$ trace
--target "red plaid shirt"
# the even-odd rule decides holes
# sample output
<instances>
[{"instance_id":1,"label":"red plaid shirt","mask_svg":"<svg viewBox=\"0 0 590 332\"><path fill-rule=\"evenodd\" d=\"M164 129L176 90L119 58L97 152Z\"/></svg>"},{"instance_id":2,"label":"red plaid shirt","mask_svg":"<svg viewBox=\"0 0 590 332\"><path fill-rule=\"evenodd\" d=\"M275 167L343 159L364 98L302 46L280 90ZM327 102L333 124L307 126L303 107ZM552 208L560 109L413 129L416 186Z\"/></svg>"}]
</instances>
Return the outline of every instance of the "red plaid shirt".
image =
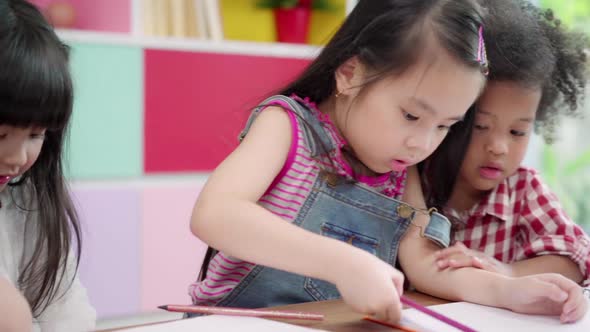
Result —
<instances>
[{"instance_id":1,"label":"red plaid shirt","mask_svg":"<svg viewBox=\"0 0 590 332\"><path fill-rule=\"evenodd\" d=\"M501 183L485 198L464 215L453 214L453 242L461 241L469 248L483 252L505 263L509 263L543 255L561 255L570 257L578 266L584 277L584 285L590 285L590 239L580 227L571 221L562 208L557 198L543 182L536 171L522 167Z\"/></svg>"}]
</instances>

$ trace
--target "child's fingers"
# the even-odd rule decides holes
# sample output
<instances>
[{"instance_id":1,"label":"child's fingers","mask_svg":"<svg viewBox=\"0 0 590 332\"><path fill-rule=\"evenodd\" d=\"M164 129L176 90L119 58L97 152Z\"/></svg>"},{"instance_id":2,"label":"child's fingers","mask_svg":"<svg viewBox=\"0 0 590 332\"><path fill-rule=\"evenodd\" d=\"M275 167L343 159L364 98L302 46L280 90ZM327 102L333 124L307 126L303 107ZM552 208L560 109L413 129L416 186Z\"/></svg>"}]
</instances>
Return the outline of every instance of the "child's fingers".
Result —
<instances>
[{"instance_id":1,"label":"child's fingers","mask_svg":"<svg viewBox=\"0 0 590 332\"><path fill-rule=\"evenodd\" d=\"M374 314L375 318L382 321L396 323L400 320L401 316L401 304L397 301L392 301L392 302L382 306L376 310Z\"/></svg>"},{"instance_id":2,"label":"child's fingers","mask_svg":"<svg viewBox=\"0 0 590 332\"><path fill-rule=\"evenodd\" d=\"M452 248L447 248L436 252L435 254L435 258L438 260L447 258L455 253L453 248L451 247Z\"/></svg>"},{"instance_id":3,"label":"child's fingers","mask_svg":"<svg viewBox=\"0 0 590 332\"><path fill-rule=\"evenodd\" d=\"M560 275L556 274L542 274L538 275L538 279L544 283L547 291L546 296L556 302L563 302L567 300L571 292L578 288L579 290L579 286L572 281ZM538 294L542 296L542 293Z\"/></svg>"},{"instance_id":4,"label":"child's fingers","mask_svg":"<svg viewBox=\"0 0 590 332\"><path fill-rule=\"evenodd\" d=\"M546 273L544 274L540 274L536 276L537 278L546 282L549 282L558 286L565 291L568 291L572 289L577 289L581 291L580 286L574 282L567 278L559 274L555 273Z\"/></svg>"},{"instance_id":5,"label":"child's fingers","mask_svg":"<svg viewBox=\"0 0 590 332\"><path fill-rule=\"evenodd\" d=\"M450 267L448 259L441 259L436 261L437 267L442 270Z\"/></svg>"},{"instance_id":6,"label":"child's fingers","mask_svg":"<svg viewBox=\"0 0 590 332\"><path fill-rule=\"evenodd\" d=\"M588 303L579 287L572 287L568 294L568 298L565 303L563 307L561 317L561 321L565 323L570 322L574 322L580 319L585 314L588 309Z\"/></svg>"},{"instance_id":7,"label":"child's fingers","mask_svg":"<svg viewBox=\"0 0 590 332\"><path fill-rule=\"evenodd\" d=\"M564 314L568 314L575 310L577 306L579 306L582 300L584 300L583 296L580 291L579 293L581 294L576 294L577 292L572 293L568 291L568 298L564 304L563 308L563 312Z\"/></svg>"},{"instance_id":8,"label":"child's fingers","mask_svg":"<svg viewBox=\"0 0 590 332\"><path fill-rule=\"evenodd\" d=\"M482 268L482 266L481 262L478 258L466 255L461 255L463 256L458 256L449 260L449 263L450 267L455 268L471 267Z\"/></svg>"},{"instance_id":9,"label":"child's fingers","mask_svg":"<svg viewBox=\"0 0 590 332\"><path fill-rule=\"evenodd\" d=\"M391 277L399 296L403 295L404 275L398 270L392 267L392 273Z\"/></svg>"},{"instance_id":10,"label":"child's fingers","mask_svg":"<svg viewBox=\"0 0 590 332\"><path fill-rule=\"evenodd\" d=\"M439 260L438 259L436 263L439 269L456 268L466 267L470 267L472 266L470 261L469 260L466 256L453 255L453 257Z\"/></svg>"},{"instance_id":11,"label":"child's fingers","mask_svg":"<svg viewBox=\"0 0 590 332\"><path fill-rule=\"evenodd\" d=\"M568 297L570 294L575 295L583 295L581 287L577 284L571 280L559 274L552 273L548 274L539 274L539 279L550 283L555 285L568 294Z\"/></svg>"},{"instance_id":12,"label":"child's fingers","mask_svg":"<svg viewBox=\"0 0 590 332\"><path fill-rule=\"evenodd\" d=\"M530 302L537 301L543 299L549 299L556 303L562 303L568 299L568 293L554 283L550 281L537 279L533 279L528 282L528 293L530 297ZM559 307L562 308L562 306Z\"/></svg>"},{"instance_id":13,"label":"child's fingers","mask_svg":"<svg viewBox=\"0 0 590 332\"><path fill-rule=\"evenodd\" d=\"M393 304L388 307L387 314L387 321L394 323L398 323L401 318L401 304L398 304L394 302Z\"/></svg>"},{"instance_id":14,"label":"child's fingers","mask_svg":"<svg viewBox=\"0 0 590 332\"><path fill-rule=\"evenodd\" d=\"M586 298L585 299L583 295L582 302L575 310L575 315L571 315L570 318L570 322L575 322L580 320L586 315L590 305Z\"/></svg>"},{"instance_id":15,"label":"child's fingers","mask_svg":"<svg viewBox=\"0 0 590 332\"><path fill-rule=\"evenodd\" d=\"M481 257L464 255L465 256L460 256L456 258L449 259L447 264L452 268L457 268L470 267L484 270L492 272L499 272L497 268L491 263L485 259L479 258Z\"/></svg>"},{"instance_id":16,"label":"child's fingers","mask_svg":"<svg viewBox=\"0 0 590 332\"><path fill-rule=\"evenodd\" d=\"M472 261L473 265L473 267L485 270L493 271L490 268L489 264L486 264L484 261L477 257L473 257Z\"/></svg>"},{"instance_id":17,"label":"child's fingers","mask_svg":"<svg viewBox=\"0 0 590 332\"><path fill-rule=\"evenodd\" d=\"M452 246L438 251L437 250L436 255L437 259L443 259L456 254L464 254L466 249L464 245L460 246L456 244Z\"/></svg>"},{"instance_id":18,"label":"child's fingers","mask_svg":"<svg viewBox=\"0 0 590 332\"><path fill-rule=\"evenodd\" d=\"M562 323L572 323L577 321L584 317L588 309L588 301L583 296L572 296L573 299L568 298L565 306L564 304L562 315L561 313L560 319ZM569 304L571 299L573 304Z\"/></svg>"},{"instance_id":19,"label":"child's fingers","mask_svg":"<svg viewBox=\"0 0 590 332\"><path fill-rule=\"evenodd\" d=\"M463 253L456 253L451 256L444 259L438 259L436 263L439 269L454 268L473 267L481 269L486 269L486 265L480 258Z\"/></svg>"}]
</instances>

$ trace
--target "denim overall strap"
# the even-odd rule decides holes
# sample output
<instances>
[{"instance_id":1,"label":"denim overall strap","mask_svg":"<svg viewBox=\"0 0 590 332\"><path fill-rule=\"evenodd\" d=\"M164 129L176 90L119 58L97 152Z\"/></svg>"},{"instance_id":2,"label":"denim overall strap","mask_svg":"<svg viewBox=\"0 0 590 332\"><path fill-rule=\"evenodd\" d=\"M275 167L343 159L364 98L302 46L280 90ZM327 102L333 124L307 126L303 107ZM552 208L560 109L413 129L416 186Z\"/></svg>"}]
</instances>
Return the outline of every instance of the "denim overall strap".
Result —
<instances>
[{"instance_id":1,"label":"denim overall strap","mask_svg":"<svg viewBox=\"0 0 590 332\"><path fill-rule=\"evenodd\" d=\"M437 212L430 213L430 219L428 224L426 228L424 229L423 236L434 242L440 246L444 248L448 247L450 243L451 223L448 218L441 214Z\"/></svg>"},{"instance_id":2,"label":"denim overall strap","mask_svg":"<svg viewBox=\"0 0 590 332\"><path fill-rule=\"evenodd\" d=\"M326 153L332 150L336 147L321 123L308 107L289 97L281 95L276 95L268 98L258 105L251 113L244 128L239 135L240 142L245 137L256 119L263 109L269 106L286 106L304 123L301 127L306 143L308 143L313 157Z\"/></svg>"},{"instance_id":3,"label":"denim overall strap","mask_svg":"<svg viewBox=\"0 0 590 332\"><path fill-rule=\"evenodd\" d=\"M429 221L425 228L417 226L421 228L421 236L435 243L440 247L445 248L450 245L450 236L452 225L448 218L434 210L433 212L429 213ZM416 210L408 205L403 205L399 211L400 215L407 216L411 214L416 212Z\"/></svg>"}]
</instances>

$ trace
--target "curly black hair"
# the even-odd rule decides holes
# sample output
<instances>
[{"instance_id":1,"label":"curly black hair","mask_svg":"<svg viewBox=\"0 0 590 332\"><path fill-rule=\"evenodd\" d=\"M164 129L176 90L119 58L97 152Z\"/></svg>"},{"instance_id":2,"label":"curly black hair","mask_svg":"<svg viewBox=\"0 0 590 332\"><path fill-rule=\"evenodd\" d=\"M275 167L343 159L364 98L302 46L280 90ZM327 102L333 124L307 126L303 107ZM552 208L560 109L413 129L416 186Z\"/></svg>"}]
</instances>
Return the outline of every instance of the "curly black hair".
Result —
<instances>
[{"instance_id":1,"label":"curly black hair","mask_svg":"<svg viewBox=\"0 0 590 332\"><path fill-rule=\"evenodd\" d=\"M541 87L542 97L536 114L535 129L549 143L553 142L556 127L561 116L578 116L580 112L579 107L583 100L588 71L587 62L589 43L587 36L566 29L556 17L551 9L541 9L526 0L481 0L489 13L485 27L484 36L486 43L490 69L489 81L513 81L527 87Z\"/></svg>"}]
</instances>

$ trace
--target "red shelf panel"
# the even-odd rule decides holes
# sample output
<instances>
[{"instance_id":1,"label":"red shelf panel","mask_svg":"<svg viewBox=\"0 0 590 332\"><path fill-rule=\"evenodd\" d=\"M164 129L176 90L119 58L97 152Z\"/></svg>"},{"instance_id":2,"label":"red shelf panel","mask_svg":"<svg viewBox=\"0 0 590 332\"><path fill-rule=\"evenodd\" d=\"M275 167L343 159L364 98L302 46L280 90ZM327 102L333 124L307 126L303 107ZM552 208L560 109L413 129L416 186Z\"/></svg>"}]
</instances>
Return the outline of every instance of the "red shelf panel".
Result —
<instances>
[{"instance_id":1,"label":"red shelf panel","mask_svg":"<svg viewBox=\"0 0 590 332\"><path fill-rule=\"evenodd\" d=\"M146 49L145 54L145 124L144 169L145 173L171 172L210 171L216 167L237 144L237 137L252 107L266 96L281 87L303 70L310 60L254 56Z\"/></svg>"}]
</instances>

